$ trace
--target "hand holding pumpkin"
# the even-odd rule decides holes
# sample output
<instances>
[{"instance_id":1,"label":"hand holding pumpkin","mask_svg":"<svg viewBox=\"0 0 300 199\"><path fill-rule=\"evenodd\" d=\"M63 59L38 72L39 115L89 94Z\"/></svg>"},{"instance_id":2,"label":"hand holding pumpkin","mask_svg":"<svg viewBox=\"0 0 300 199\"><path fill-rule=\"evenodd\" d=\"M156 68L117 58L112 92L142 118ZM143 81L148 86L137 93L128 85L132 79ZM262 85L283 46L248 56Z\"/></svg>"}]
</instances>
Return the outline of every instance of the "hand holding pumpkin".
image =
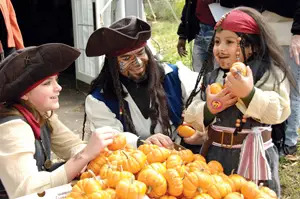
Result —
<instances>
[{"instance_id":1,"label":"hand holding pumpkin","mask_svg":"<svg viewBox=\"0 0 300 199\"><path fill-rule=\"evenodd\" d=\"M190 137L188 137L184 138L184 142L191 145L200 145L204 143L204 140L205 142L208 138L208 137L207 133L198 131L195 132L197 133L195 133Z\"/></svg>"},{"instance_id":2,"label":"hand holding pumpkin","mask_svg":"<svg viewBox=\"0 0 300 199\"><path fill-rule=\"evenodd\" d=\"M215 115L216 114L235 104L237 101L237 97L232 94L227 88L225 88L218 93L217 94L213 94L212 95L210 86L209 84L206 90L206 98L207 106L210 112Z\"/></svg>"},{"instance_id":3,"label":"hand holding pumpkin","mask_svg":"<svg viewBox=\"0 0 300 199\"><path fill-rule=\"evenodd\" d=\"M90 160L92 160L96 158L99 154L101 152L110 144L113 143L113 138L115 137L116 133L112 131L101 132L96 130L96 132L92 133L88 143L86 147L83 152L86 157Z\"/></svg>"},{"instance_id":4,"label":"hand holding pumpkin","mask_svg":"<svg viewBox=\"0 0 300 199\"><path fill-rule=\"evenodd\" d=\"M235 68L231 69L231 73L228 73L228 74L225 80L225 86L231 93L240 98L243 98L248 96L252 90L254 85L252 71L248 65L247 67L247 71L246 76L240 75L239 74Z\"/></svg>"}]
</instances>

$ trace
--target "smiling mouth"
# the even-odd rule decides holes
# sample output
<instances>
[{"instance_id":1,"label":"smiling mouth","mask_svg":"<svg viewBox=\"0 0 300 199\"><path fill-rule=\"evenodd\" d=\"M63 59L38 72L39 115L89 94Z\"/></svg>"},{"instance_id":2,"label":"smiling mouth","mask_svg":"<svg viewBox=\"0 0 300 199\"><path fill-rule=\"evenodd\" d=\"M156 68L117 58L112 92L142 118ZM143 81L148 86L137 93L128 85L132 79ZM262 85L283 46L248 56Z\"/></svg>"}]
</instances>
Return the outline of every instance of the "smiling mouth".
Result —
<instances>
[{"instance_id":1,"label":"smiling mouth","mask_svg":"<svg viewBox=\"0 0 300 199\"><path fill-rule=\"evenodd\" d=\"M55 97L50 97L50 99L58 99L58 96L53 96Z\"/></svg>"}]
</instances>

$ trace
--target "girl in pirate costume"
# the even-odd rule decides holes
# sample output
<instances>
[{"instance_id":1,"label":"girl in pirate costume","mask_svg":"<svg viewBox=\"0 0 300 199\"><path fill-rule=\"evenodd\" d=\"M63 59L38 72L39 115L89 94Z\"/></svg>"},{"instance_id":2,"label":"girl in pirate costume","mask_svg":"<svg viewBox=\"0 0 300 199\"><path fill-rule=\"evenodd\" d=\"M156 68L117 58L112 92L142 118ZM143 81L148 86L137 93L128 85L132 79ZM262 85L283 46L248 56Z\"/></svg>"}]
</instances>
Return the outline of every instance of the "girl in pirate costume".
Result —
<instances>
[{"instance_id":1,"label":"girl in pirate costume","mask_svg":"<svg viewBox=\"0 0 300 199\"><path fill-rule=\"evenodd\" d=\"M202 137L203 143L201 153L209 160L217 160L223 165L225 174L229 174L234 171L248 179L258 182L263 182L280 195L280 186L278 174L278 152L271 139L271 125L280 123L287 119L290 113L289 86L292 79L280 49L267 25L263 20L261 15L252 8L240 7L224 15L215 27L215 31L210 50L211 54L201 71L198 79L202 79L201 91L201 99L196 99L190 104L185 112L184 120L203 134L195 134L193 138ZM243 62L247 65L246 76L234 69L228 72L233 63L238 61ZM223 89L220 93L212 94L210 90L210 85L216 82L223 84ZM197 92L195 89L190 96Z\"/></svg>"},{"instance_id":2,"label":"girl in pirate costume","mask_svg":"<svg viewBox=\"0 0 300 199\"><path fill-rule=\"evenodd\" d=\"M89 143L87 145L83 142L65 126L60 122L57 116L52 111L59 108L58 96L62 88L57 81L58 73L64 70L74 62L80 54L78 50L72 47L62 44L47 44L35 47L29 47L15 52L9 56L0 63L0 163L0 198L14 198L37 192L41 192L49 188L59 186L69 182L80 173L90 160L94 159L108 144L112 143L114 133L110 132L99 132L93 133ZM64 164L56 165L51 164L51 150L59 157L67 161Z\"/></svg>"}]
</instances>

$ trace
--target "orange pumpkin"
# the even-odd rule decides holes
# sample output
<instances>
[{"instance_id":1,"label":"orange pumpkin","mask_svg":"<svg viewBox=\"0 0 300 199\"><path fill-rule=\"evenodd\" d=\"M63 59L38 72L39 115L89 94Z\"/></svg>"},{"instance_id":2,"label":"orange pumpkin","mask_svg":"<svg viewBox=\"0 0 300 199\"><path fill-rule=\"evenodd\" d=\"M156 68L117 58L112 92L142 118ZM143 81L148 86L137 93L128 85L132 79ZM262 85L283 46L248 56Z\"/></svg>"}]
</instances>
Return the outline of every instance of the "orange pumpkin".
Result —
<instances>
[{"instance_id":1,"label":"orange pumpkin","mask_svg":"<svg viewBox=\"0 0 300 199\"><path fill-rule=\"evenodd\" d=\"M207 173L199 171L195 171L186 174L183 180L183 193L185 197L190 198L194 197L198 194L207 192L209 187L213 182L213 180L211 176Z\"/></svg>"},{"instance_id":2,"label":"orange pumpkin","mask_svg":"<svg viewBox=\"0 0 300 199\"><path fill-rule=\"evenodd\" d=\"M166 167L167 169L174 168L179 167L177 166L182 166L183 164L183 162L180 156L175 154L173 154L169 156L166 162Z\"/></svg>"},{"instance_id":3,"label":"orange pumpkin","mask_svg":"<svg viewBox=\"0 0 300 199\"><path fill-rule=\"evenodd\" d=\"M179 155L184 163L188 163L193 161L194 159L194 155L192 151L188 149L184 150L178 151L175 150L172 150L171 154L175 154Z\"/></svg>"},{"instance_id":4,"label":"orange pumpkin","mask_svg":"<svg viewBox=\"0 0 300 199\"><path fill-rule=\"evenodd\" d=\"M80 177L80 180L87 178L90 178L94 176L89 172L83 172Z\"/></svg>"},{"instance_id":5,"label":"orange pumpkin","mask_svg":"<svg viewBox=\"0 0 300 199\"><path fill-rule=\"evenodd\" d=\"M223 198L225 199L244 199L244 197L241 193L235 192L231 192L233 193L230 193Z\"/></svg>"},{"instance_id":6,"label":"orange pumpkin","mask_svg":"<svg viewBox=\"0 0 300 199\"><path fill-rule=\"evenodd\" d=\"M107 192L102 190L103 191L95 192L93 193L88 196L88 199L111 199L111 195Z\"/></svg>"},{"instance_id":7,"label":"orange pumpkin","mask_svg":"<svg viewBox=\"0 0 300 199\"><path fill-rule=\"evenodd\" d=\"M128 152L123 151L123 155L124 154L126 158L122 161L117 163L120 165L121 165L124 171L128 171L134 174L135 174L142 170L146 163L147 158L145 154L141 151L137 150L132 150L134 151Z\"/></svg>"},{"instance_id":8,"label":"orange pumpkin","mask_svg":"<svg viewBox=\"0 0 300 199\"><path fill-rule=\"evenodd\" d=\"M236 192L240 192L241 190L241 188L246 181L247 180L243 177L237 174L231 174L229 177L232 181L234 184L235 190Z\"/></svg>"},{"instance_id":9,"label":"orange pumpkin","mask_svg":"<svg viewBox=\"0 0 300 199\"><path fill-rule=\"evenodd\" d=\"M241 189L241 193L244 195L245 199L255 199L260 192L259 188L254 182L250 181L247 181L242 185Z\"/></svg>"},{"instance_id":10,"label":"orange pumpkin","mask_svg":"<svg viewBox=\"0 0 300 199\"><path fill-rule=\"evenodd\" d=\"M210 85L210 93L213 94L217 94L222 91L223 87L222 84L221 84L217 82L213 83Z\"/></svg>"},{"instance_id":11,"label":"orange pumpkin","mask_svg":"<svg viewBox=\"0 0 300 199\"><path fill-rule=\"evenodd\" d=\"M105 164L101 167L99 175L101 178L102 179L106 179L109 173L109 172L116 171L117 171L117 166L115 165L109 164Z\"/></svg>"},{"instance_id":12,"label":"orange pumpkin","mask_svg":"<svg viewBox=\"0 0 300 199\"><path fill-rule=\"evenodd\" d=\"M233 73L233 69L237 70L240 74L241 72L241 75L245 76L247 75L247 71L246 66L244 63L240 62L237 62L233 63L230 69L230 72Z\"/></svg>"},{"instance_id":13,"label":"orange pumpkin","mask_svg":"<svg viewBox=\"0 0 300 199\"><path fill-rule=\"evenodd\" d=\"M206 162L201 161L197 160L198 161L195 161L191 163L190 163L186 165L190 168L189 169L190 172L195 171L202 171L210 174L211 173L211 169L209 167L206 163Z\"/></svg>"},{"instance_id":14,"label":"orange pumpkin","mask_svg":"<svg viewBox=\"0 0 300 199\"><path fill-rule=\"evenodd\" d=\"M165 177L166 181L167 181L168 193L173 196L180 196L182 194L183 190L183 184L182 177L180 177L179 173L174 169L167 169L167 170L164 177Z\"/></svg>"},{"instance_id":15,"label":"orange pumpkin","mask_svg":"<svg viewBox=\"0 0 300 199\"><path fill-rule=\"evenodd\" d=\"M165 195L165 196L160 197L160 199L178 199L176 197L172 196Z\"/></svg>"},{"instance_id":16,"label":"orange pumpkin","mask_svg":"<svg viewBox=\"0 0 300 199\"><path fill-rule=\"evenodd\" d=\"M235 192L236 190L235 184L233 180L229 178L230 177L223 173L218 173L218 175L222 177L223 180L229 184L232 190L232 192Z\"/></svg>"},{"instance_id":17,"label":"orange pumpkin","mask_svg":"<svg viewBox=\"0 0 300 199\"><path fill-rule=\"evenodd\" d=\"M260 191L267 194L270 198L275 199L277 198L277 194L271 189L265 186L260 186L259 189Z\"/></svg>"},{"instance_id":18,"label":"orange pumpkin","mask_svg":"<svg viewBox=\"0 0 300 199\"><path fill-rule=\"evenodd\" d=\"M102 190L101 186L97 181L97 180L90 178L85 178L87 179L80 180L72 187L72 191L69 193L67 197L76 198L87 197L95 192L99 192Z\"/></svg>"},{"instance_id":19,"label":"orange pumpkin","mask_svg":"<svg viewBox=\"0 0 300 199\"><path fill-rule=\"evenodd\" d=\"M201 194L196 196L192 199L213 199L209 194L203 193Z\"/></svg>"},{"instance_id":20,"label":"orange pumpkin","mask_svg":"<svg viewBox=\"0 0 300 199\"><path fill-rule=\"evenodd\" d=\"M116 191L113 189L109 188L105 190L110 196L110 199L116 199Z\"/></svg>"},{"instance_id":21,"label":"orange pumpkin","mask_svg":"<svg viewBox=\"0 0 300 199\"><path fill-rule=\"evenodd\" d=\"M112 142L109 146L108 144L108 149L114 151L119 149L123 149L127 143L126 140L126 136L123 134L120 133L114 137L113 142L113 144Z\"/></svg>"},{"instance_id":22,"label":"orange pumpkin","mask_svg":"<svg viewBox=\"0 0 300 199\"><path fill-rule=\"evenodd\" d=\"M195 134L196 131L192 127L185 123L184 123L180 125L179 125L177 129L178 134L182 137L187 138L185 137L190 137Z\"/></svg>"},{"instance_id":23,"label":"orange pumpkin","mask_svg":"<svg viewBox=\"0 0 300 199\"><path fill-rule=\"evenodd\" d=\"M169 157L170 153L171 152L167 149L163 147L157 147L159 148L155 148L151 150L151 152L147 154L147 159L148 163L151 163L149 164L156 162L163 162Z\"/></svg>"},{"instance_id":24,"label":"orange pumpkin","mask_svg":"<svg viewBox=\"0 0 300 199\"><path fill-rule=\"evenodd\" d=\"M112 172L108 172L107 177L107 183L109 187L111 187L115 188L118 182L123 179L129 179L133 178L133 179L135 178L133 174L127 171L110 171Z\"/></svg>"},{"instance_id":25,"label":"orange pumpkin","mask_svg":"<svg viewBox=\"0 0 300 199\"><path fill-rule=\"evenodd\" d=\"M216 161L217 160L213 160L211 161L207 164L209 167L212 174L221 173L223 173L224 170L220 162Z\"/></svg>"},{"instance_id":26,"label":"orange pumpkin","mask_svg":"<svg viewBox=\"0 0 300 199\"><path fill-rule=\"evenodd\" d=\"M148 188L147 193L148 196L151 197L157 198L162 196L165 195L165 194L167 190L167 183L165 178L159 173L152 169L145 169L140 172L138 176L138 181L144 182Z\"/></svg>"},{"instance_id":27,"label":"orange pumpkin","mask_svg":"<svg viewBox=\"0 0 300 199\"><path fill-rule=\"evenodd\" d=\"M145 196L147 187L146 186L144 183L136 180L130 179L123 179L117 184L116 189L116 194L118 199L127 199L132 198L141 199Z\"/></svg>"},{"instance_id":28,"label":"orange pumpkin","mask_svg":"<svg viewBox=\"0 0 300 199\"><path fill-rule=\"evenodd\" d=\"M232 192L231 186L223 180L221 176L215 174L210 176L213 178L213 182L210 186L208 190L208 194L212 196L215 199L221 199L227 195Z\"/></svg>"},{"instance_id":29,"label":"orange pumpkin","mask_svg":"<svg viewBox=\"0 0 300 199\"><path fill-rule=\"evenodd\" d=\"M202 155L198 154L194 154L194 161L198 160L201 161L206 162L206 160Z\"/></svg>"},{"instance_id":30,"label":"orange pumpkin","mask_svg":"<svg viewBox=\"0 0 300 199\"><path fill-rule=\"evenodd\" d=\"M87 169L91 170L96 174L94 175L99 175L100 170L102 166L106 163L107 163L107 158L109 154L107 153L101 153L100 155L93 160L88 164Z\"/></svg>"},{"instance_id":31,"label":"orange pumpkin","mask_svg":"<svg viewBox=\"0 0 300 199\"><path fill-rule=\"evenodd\" d=\"M163 163L155 162L157 163L153 163L151 164L146 166L144 169L148 169L149 168L153 169L164 176L165 172L166 172L166 168Z\"/></svg>"}]
</instances>

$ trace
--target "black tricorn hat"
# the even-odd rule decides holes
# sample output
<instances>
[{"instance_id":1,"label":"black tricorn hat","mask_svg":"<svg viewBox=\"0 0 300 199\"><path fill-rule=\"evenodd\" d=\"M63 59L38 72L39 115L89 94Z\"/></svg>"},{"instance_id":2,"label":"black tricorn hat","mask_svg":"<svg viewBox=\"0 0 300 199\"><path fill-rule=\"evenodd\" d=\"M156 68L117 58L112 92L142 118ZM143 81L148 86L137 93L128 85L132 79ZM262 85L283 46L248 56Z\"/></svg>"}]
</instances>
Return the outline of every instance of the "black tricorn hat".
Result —
<instances>
[{"instance_id":1,"label":"black tricorn hat","mask_svg":"<svg viewBox=\"0 0 300 199\"><path fill-rule=\"evenodd\" d=\"M103 27L93 32L91 36L89 37L86 48L86 55L90 57L95 56L107 55L108 56L117 56L136 49L145 45L147 40L151 37L151 29L150 25L146 22L138 18L131 16L132 17L127 17L115 22L109 27Z\"/></svg>"},{"instance_id":2,"label":"black tricorn hat","mask_svg":"<svg viewBox=\"0 0 300 199\"><path fill-rule=\"evenodd\" d=\"M0 64L0 102L6 102L15 100L19 99L26 90L37 82L43 79L52 75L60 72L64 70L72 64L80 55L80 51L77 49L67 45L58 43L50 43L39 46L33 47L28 47L24 49L15 52L3 60Z\"/></svg>"}]
</instances>

